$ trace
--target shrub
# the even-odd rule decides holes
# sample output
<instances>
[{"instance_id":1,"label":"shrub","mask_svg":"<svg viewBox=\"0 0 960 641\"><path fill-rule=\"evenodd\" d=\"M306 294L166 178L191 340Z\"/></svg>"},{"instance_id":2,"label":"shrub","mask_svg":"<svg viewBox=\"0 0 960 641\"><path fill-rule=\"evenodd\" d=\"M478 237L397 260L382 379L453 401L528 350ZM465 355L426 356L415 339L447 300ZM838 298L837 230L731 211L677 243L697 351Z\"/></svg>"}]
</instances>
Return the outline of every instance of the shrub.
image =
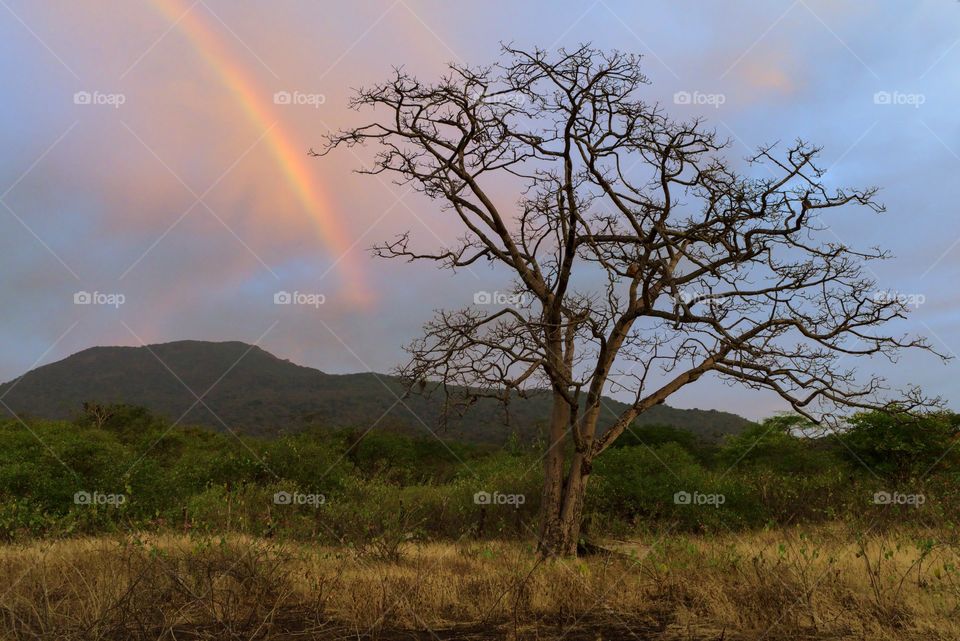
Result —
<instances>
[{"instance_id":1,"label":"shrub","mask_svg":"<svg viewBox=\"0 0 960 641\"><path fill-rule=\"evenodd\" d=\"M937 468L942 470L956 468L958 452L953 446L960 429L960 415L947 412L930 413L921 417L915 417L904 414L886 414L878 412L856 414L850 421L851 428L841 436L846 448L846 454L852 465L863 465L876 474L895 481L901 481L927 476Z\"/></svg>"}]
</instances>

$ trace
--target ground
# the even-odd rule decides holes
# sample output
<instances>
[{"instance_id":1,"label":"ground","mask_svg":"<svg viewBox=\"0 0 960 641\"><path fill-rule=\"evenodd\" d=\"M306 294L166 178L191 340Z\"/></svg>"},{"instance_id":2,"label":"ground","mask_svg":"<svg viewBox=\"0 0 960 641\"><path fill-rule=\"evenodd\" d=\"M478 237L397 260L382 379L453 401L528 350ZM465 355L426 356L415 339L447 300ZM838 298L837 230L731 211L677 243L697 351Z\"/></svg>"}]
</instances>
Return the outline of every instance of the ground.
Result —
<instances>
[{"instance_id":1,"label":"ground","mask_svg":"<svg viewBox=\"0 0 960 641\"><path fill-rule=\"evenodd\" d=\"M958 546L946 543L947 532L887 532L858 537L846 527L838 526L705 536L659 534L603 543L609 552L578 559L538 562L531 543L508 541L409 542L395 559L345 548L319 547L308 543L227 536L148 534L12 543L0 547L0 609L4 639L264 639L274 641L300 639L464 640L523 639L585 641L632 639L652 640L915 639L960 639L960 624L954 616L960 606Z\"/></svg>"}]
</instances>

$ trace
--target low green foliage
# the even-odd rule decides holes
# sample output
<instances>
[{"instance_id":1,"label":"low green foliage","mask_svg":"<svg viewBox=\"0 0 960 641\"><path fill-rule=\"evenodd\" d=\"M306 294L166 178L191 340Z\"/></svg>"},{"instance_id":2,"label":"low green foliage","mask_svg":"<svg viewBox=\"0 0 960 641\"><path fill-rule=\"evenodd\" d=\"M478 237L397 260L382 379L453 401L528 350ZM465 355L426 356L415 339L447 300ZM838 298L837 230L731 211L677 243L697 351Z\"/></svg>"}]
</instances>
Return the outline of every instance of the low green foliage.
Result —
<instances>
[{"instance_id":1,"label":"low green foliage","mask_svg":"<svg viewBox=\"0 0 960 641\"><path fill-rule=\"evenodd\" d=\"M873 470L878 474L903 482L927 476L936 471L955 469L960 451L953 446L960 431L960 415L942 412L936 412L920 418L899 414L865 413L856 416L851 420L852 428L841 437L846 447L846 454L850 460Z\"/></svg>"},{"instance_id":2,"label":"low green foliage","mask_svg":"<svg viewBox=\"0 0 960 641\"><path fill-rule=\"evenodd\" d=\"M320 429L273 439L253 438L170 425L138 408L93 408L75 421L0 421L0 538L13 539L145 529L245 533L261 536L286 536L347 544L359 555L395 559L404 541L461 538L525 538L535 532L542 478L541 451L516 439L497 449L378 431ZM854 416L848 431L836 436L809 438L810 427L796 417L774 417L730 438L721 446L705 445L688 433L667 427L635 427L595 462L588 493L587 532L591 535L661 528L691 531L719 531L842 518L916 519L957 513L957 454L952 448L958 425L955 414L932 414L919 420L876 414Z\"/></svg>"}]
</instances>

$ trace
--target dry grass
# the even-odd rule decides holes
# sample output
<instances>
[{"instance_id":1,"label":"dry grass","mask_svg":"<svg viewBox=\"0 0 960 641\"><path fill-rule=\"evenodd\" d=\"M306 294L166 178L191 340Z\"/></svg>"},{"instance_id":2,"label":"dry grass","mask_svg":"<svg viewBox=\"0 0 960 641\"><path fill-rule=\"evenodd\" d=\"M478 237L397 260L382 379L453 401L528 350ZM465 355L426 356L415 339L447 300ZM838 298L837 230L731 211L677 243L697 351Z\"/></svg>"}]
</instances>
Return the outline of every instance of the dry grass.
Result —
<instances>
[{"instance_id":1,"label":"dry grass","mask_svg":"<svg viewBox=\"0 0 960 641\"><path fill-rule=\"evenodd\" d=\"M822 528L810 533L783 531L713 537L677 536L616 544L617 554L538 564L529 546L511 542L409 544L396 562L358 557L346 550L234 537L211 539L147 535L141 538L64 540L0 547L0 627L4 639L329 639L340 638L505 639L755 639L960 639L960 583L958 547L908 534L875 536L859 541L840 528Z\"/></svg>"}]
</instances>

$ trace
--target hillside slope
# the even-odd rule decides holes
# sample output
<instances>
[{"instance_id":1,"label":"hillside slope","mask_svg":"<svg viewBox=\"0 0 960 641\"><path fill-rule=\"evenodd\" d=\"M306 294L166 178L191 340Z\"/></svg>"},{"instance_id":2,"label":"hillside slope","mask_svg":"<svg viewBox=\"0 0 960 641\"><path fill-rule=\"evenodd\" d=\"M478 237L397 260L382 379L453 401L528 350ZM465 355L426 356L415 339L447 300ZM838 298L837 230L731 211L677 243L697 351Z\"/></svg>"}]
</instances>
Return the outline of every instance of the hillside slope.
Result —
<instances>
[{"instance_id":1,"label":"hillside slope","mask_svg":"<svg viewBox=\"0 0 960 641\"><path fill-rule=\"evenodd\" d=\"M197 424L251 434L270 434L301 429L310 425L393 429L423 433L439 429L442 404L439 396L427 398L416 394L403 399L403 387L396 377L372 373L332 375L278 358L260 348L240 342L181 341L142 347L94 347L34 370L13 381L0 385L0 397L16 414L41 418L69 418L86 402L138 404L181 424ZM525 436L534 435L549 413L548 394L536 394L531 398L510 403L511 424L507 425L500 405L490 400L479 401L463 418L452 421L442 435L478 443L502 443L514 430ZM741 430L749 422L733 414L711 410L682 410L658 405L636 421L640 424L663 423L687 429L710 441ZM607 421L626 406L608 398L604 404Z\"/></svg>"}]
</instances>

